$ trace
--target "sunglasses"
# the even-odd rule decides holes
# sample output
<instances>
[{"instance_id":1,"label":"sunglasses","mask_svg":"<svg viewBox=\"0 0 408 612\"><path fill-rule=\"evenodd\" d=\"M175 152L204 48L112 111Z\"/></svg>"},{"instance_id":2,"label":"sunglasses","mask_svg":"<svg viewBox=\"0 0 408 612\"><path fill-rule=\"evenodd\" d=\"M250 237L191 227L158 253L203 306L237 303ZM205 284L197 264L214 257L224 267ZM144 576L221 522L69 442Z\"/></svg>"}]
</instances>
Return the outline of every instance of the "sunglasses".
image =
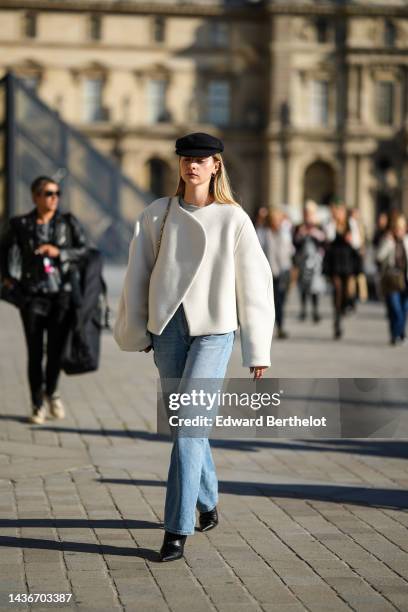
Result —
<instances>
[{"instance_id":1,"label":"sunglasses","mask_svg":"<svg viewBox=\"0 0 408 612\"><path fill-rule=\"evenodd\" d=\"M61 191L59 190L55 191L49 190L45 191L44 190L43 195L46 197L50 197L55 196L60 197L61 193Z\"/></svg>"}]
</instances>

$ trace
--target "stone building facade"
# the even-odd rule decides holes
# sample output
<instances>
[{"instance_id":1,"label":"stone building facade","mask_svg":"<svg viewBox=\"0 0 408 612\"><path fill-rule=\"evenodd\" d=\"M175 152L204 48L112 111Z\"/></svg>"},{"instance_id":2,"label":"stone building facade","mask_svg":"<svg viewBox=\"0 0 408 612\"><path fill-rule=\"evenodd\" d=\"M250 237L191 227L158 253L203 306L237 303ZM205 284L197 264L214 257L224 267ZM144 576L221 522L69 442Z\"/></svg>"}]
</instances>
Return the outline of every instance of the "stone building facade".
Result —
<instances>
[{"instance_id":1,"label":"stone building facade","mask_svg":"<svg viewBox=\"0 0 408 612\"><path fill-rule=\"evenodd\" d=\"M359 207L369 231L379 211L397 206L408 213L408 171L407 148L408 106L408 11L404 0L319 1L275 0L159 0L147 2L128 0L118 3L107 0L0 0L0 74L12 69L69 123L85 133L99 149L117 159L125 173L143 188L158 194L173 192L177 181L177 158L174 154L174 139L190 131L208 131L226 140L225 158L237 198L250 213L258 206L288 204L298 216L307 197L325 206L335 197L344 199L350 207Z\"/></svg>"}]
</instances>

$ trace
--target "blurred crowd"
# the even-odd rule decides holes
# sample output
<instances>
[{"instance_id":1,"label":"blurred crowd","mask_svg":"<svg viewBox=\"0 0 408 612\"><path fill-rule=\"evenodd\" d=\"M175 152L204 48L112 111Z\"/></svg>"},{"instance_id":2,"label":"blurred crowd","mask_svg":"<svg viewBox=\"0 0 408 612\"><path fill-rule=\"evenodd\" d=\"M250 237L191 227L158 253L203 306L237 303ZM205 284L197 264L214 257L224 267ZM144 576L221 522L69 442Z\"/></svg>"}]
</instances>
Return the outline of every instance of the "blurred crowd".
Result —
<instances>
[{"instance_id":1,"label":"blurred crowd","mask_svg":"<svg viewBox=\"0 0 408 612\"><path fill-rule=\"evenodd\" d=\"M299 320L305 321L309 314L316 325L321 321L320 299L323 294L331 292L333 308L333 337L338 340L344 335L344 318L360 304L370 299L385 301L390 337L390 345L396 345L405 342L405 330L408 307L408 279L407 275L408 247L407 220L399 210L379 214L373 238L369 241L358 208L349 209L343 202L333 203L329 209L329 215L320 219L321 210L314 201L308 200L303 207L303 218L300 223L294 224L285 208L260 207L255 214L254 223L259 240L271 267L273 277L276 315L276 332L279 339L287 339L289 335L285 327L285 306L289 290L297 284L299 295ZM368 271L368 259L374 263L374 270Z\"/></svg>"}]
</instances>

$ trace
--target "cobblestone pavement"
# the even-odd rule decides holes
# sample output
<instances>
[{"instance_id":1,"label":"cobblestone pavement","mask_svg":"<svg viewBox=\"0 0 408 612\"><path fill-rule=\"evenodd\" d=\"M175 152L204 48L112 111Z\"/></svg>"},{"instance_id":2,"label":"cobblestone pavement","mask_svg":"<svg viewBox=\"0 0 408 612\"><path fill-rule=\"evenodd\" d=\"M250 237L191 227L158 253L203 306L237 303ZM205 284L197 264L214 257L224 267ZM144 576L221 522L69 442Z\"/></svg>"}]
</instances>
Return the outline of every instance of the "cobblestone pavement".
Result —
<instances>
[{"instance_id":1,"label":"cobblestone pavement","mask_svg":"<svg viewBox=\"0 0 408 612\"><path fill-rule=\"evenodd\" d=\"M29 407L25 373L25 348L17 311L0 303L0 610L29 609L27 605L9 602L9 593L73 593L70 603L31 604L34 610L76 609L174 611L266 612L331 611L383 612L408 609L408 451L406 443L396 440L214 440L212 444L220 483L220 526L207 534L198 533L187 540L185 560L163 565L156 561L163 534L161 527L170 443L155 434L156 373L151 354L119 353L110 334L104 334L101 370L95 374L61 379L61 390L69 413L65 420L36 426L25 423ZM325 320L318 326L296 321L296 295L292 299L287 320L292 339L274 344L271 375L283 377L365 376L407 377L407 347L389 348L382 305L366 305L346 321L346 337L341 344L331 340L330 306L326 299L323 310ZM245 376L237 344L229 369L229 376ZM111 286L115 288L118 279L111 275Z\"/></svg>"}]
</instances>

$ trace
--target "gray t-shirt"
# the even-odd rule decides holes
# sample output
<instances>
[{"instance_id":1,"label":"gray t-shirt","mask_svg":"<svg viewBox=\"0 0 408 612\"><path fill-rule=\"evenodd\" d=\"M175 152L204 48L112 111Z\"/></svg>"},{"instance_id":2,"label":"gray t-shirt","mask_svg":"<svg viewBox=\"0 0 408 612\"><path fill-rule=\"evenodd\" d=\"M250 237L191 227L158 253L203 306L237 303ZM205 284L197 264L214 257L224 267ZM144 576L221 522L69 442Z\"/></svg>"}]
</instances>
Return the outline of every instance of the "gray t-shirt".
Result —
<instances>
[{"instance_id":1,"label":"gray t-shirt","mask_svg":"<svg viewBox=\"0 0 408 612\"><path fill-rule=\"evenodd\" d=\"M45 244L50 242L51 225L50 223L46 223L42 224L37 223L36 225L36 229L38 244Z\"/></svg>"},{"instance_id":2,"label":"gray t-shirt","mask_svg":"<svg viewBox=\"0 0 408 612\"><path fill-rule=\"evenodd\" d=\"M205 208L205 206L199 206L189 203L187 203L180 195L179 201L181 206L185 209L191 212L193 212L199 209Z\"/></svg>"},{"instance_id":3,"label":"gray t-shirt","mask_svg":"<svg viewBox=\"0 0 408 612\"><path fill-rule=\"evenodd\" d=\"M39 289L41 293L49 294L52 293L58 293L61 289L61 275L57 261L55 259L43 256L44 275L39 284ZM36 223L36 229L37 241L38 245L46 244L50 243L52 234L51 227L51 223L40 224Z\"/></svg>"}]
</instances>

